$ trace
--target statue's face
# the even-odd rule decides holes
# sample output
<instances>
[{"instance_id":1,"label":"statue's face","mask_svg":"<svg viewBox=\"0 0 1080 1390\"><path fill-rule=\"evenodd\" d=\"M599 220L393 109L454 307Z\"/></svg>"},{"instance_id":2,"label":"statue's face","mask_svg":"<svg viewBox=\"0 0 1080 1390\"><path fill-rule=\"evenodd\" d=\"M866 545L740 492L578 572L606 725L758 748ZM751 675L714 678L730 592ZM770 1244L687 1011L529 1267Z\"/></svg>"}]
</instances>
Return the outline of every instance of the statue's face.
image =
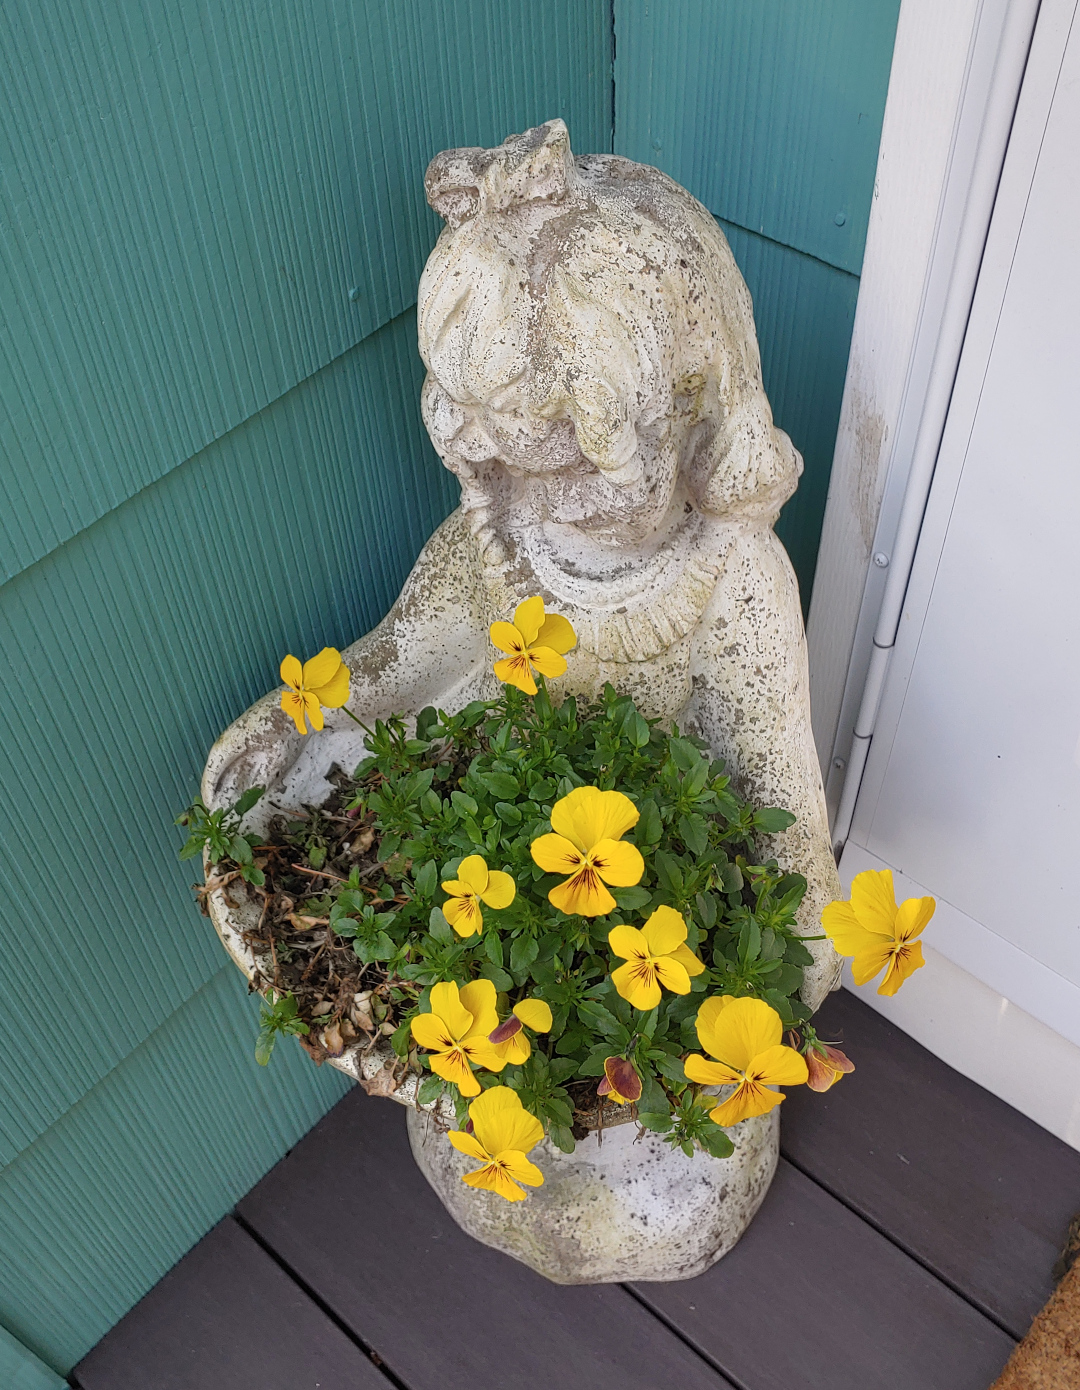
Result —
<instances>
[{"instance_id":1,"label":"statue's face","mask_svg":"<svg viewBox=\"0 0 1080 1390\"><path fill-rule=\"evenodd\" d=\"M424 419L435 446L449 468L468 480L481 470L490 478L491 466L500 464L508 485L500 490L517 518L575 526L600 542L613 545L642 541L656 531L668 512L678 475L680 436L665 420L638 430L635 454L617 475L607 474L582 454L571 419L546 420L529 411L518 394L508 390L486 405L457 403L430 377L424 391Z\"/></svg>"}]
</instances>

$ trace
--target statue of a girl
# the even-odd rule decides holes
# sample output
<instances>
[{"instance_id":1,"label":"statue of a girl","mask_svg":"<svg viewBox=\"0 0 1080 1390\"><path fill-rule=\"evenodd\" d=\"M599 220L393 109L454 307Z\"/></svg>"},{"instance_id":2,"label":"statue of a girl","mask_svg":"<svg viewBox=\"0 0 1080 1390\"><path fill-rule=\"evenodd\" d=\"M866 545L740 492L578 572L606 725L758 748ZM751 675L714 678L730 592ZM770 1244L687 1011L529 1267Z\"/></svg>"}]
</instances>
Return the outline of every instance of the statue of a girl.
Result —
<instances>
[{"instance_id":1,"label":"statue of a girl","mask_svg":"<svg viewBox=\"0 0 1080 1390\"><path fill-rule=\"evenodd\" d=\"M566 676L552 683L553 693L597 694L608 681L644 711L704 737L749 802L793 811L797 822L766 845L784 867L808 878L800 929L817 934L823 905L840 896L810 724L805 641L795 576L771 525L796 485L802 461L785 434L774 426L762 381L750 296L718 224L700 203L658 170L607 154L573 158L564 124L556 119L490 149L459 149L435 157L426 176L427 199L447 221L418 288L419 349L427 367L422 413L437 452L462 483L462 504L430 538L387 618L342 654L351 671L351 707L367 720L435 705L449 710L496 693L488 628L533 594L569 619L579 637ZM214 746L206 769L204 799L216 807L256 782L268 787L262 810L320 799L332 763L350 766L363 755L355 724L328 710L325 732L305 742L279 708L276 692L254 706ZM802 996L813 1009L836 980L838 961L828 941L815 941Z\"/></svg>"}]
</instances>

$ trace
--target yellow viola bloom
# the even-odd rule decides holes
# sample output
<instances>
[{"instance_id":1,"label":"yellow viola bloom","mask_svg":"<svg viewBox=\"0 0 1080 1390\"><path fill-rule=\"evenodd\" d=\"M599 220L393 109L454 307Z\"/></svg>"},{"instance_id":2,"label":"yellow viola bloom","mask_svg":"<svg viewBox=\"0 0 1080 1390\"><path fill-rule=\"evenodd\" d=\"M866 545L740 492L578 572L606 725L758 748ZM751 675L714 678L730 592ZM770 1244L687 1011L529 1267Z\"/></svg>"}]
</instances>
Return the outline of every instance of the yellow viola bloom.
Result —
<instances>
[{"instance_id":1,"label":"yellow viola bloom","mask_svg":"<svg viewBox=\"0 0 1080 1390\"><path fill-rule=\"evenodd\" d=\"M435 1074L457 1086L463 1096L478 1095L481 1088L472 1071L473 1063L498 1073L506 1064L490 1044L489 1035L498 1025L495 985L488 979L479 979L459 988L456 983L438 983L432 987L430 997L431 1012L415 1016L411 1022L412 1036L418 1044L431 1052L430 1067Z\"/></svg>"},{"instance_id":2,"label":"yellow viola bloom","mask_svg":"<svg viewBox=\"0 0 1080 1390\"><path fill-rule=\"evenodd\" d=\"M448 1139L457 1150L483 1163L481 1168L463 1175L463 1181L470 1187L492 1191L510 1201L523 1200L526 1195L519 1185L540 1186L544 1181L542 1172L525 1156L543 1138L543 1127L540 1121L524 1109L516 1092L505 1086L496 1086L487 1090L468 1107L473 1133L449 1131Z\"/></svg>"},{"instance_id":3,"label":"yellow viola bloom","mask_svg":"<svg viewBox=\"0 0 1080 1390\"><path fill-rule=\"evenodd\" d=\"M711 1062L699 1054L690 1054L683 1063L688 1079L704 1085L735 1085L735 1092L712 1110L710 1119L723 1126L732 1126L745 1119L769 1112L785 1098L771 1086L804 1084L809 1077L806 1061L795 1049L781 1044L783 1025L777 1012L762 1000L723 996L706 999L697 1015L696 1029L703 1048L716 1060Z\"/></svg>"},{"instance_id":4,"label":"yellow viola bloom","mask_svg":"<svg viewBox=\"0 0 1080 1390\"><path fill-rule=\"evenodd\" d=\"M460 937L467 937L482 932L483 918L480 908L481 902L493 909L505 908L512 903L516 895L516 885L511 875L499 870L489 870L484 857L472 854L460 862L457 879L442 882L441 887L450 896L442 910L447 920Z\"/></svg>"},{"instance_id":5,"label":"yellow viola bloom","mask_svg":"<svg viewBox=\"0 0 1080 1390\"><path fill-rule=\"evenodd\" d=\"M350 672L336 649L328 647L302 665L296 657L288 654L281 662L280 677L288 688L281 696L280 708L292 718L299 732L306 736L305 714L314 730L321 731L324 726L322 708L340 708L348 702L350 690Z\"/></svg>"},{"instance_id":6,"label":"yellow viola bloom","mask_svg":"<svg viewBox=\"0 0 1080 1390\"><path fill-rule=\"evenodd\" d=\"M661 905L655 910L640 930L627 925L616 926L608 934L609 945L613 953L628 962L613 971L612 980L618 993L636 1009L648 1011L659 1005L662 995L661 985L677 995L690 992L690 978L703 972L706 967L686 945L687 927L684 918L671 907Z\"/></svg>"},{"instance_id":7,"label":"yellow viola bloom","mask_svg":"<svg viewBox=\"0 0 1080 1390\"><path fill-rule=\"evenodd\" d=\"M907 899L897 907L891 870L869 870L856 875L852 883L850 902L837 901L826 906L822 914L822 927L840 955L852 957L852 974L856 985L865 985L884 968L886 973L877 991L880 995L893 995L913 972L925 964L921 944L916 940L933 916L937 904L932 897Z\"/></svg>"},{"instance_id":8,"label":"yellow viola bloom","mask_svg":"<svg viewBox=\"0 0 1080 1390\"><path fill-rule=\"evenodd\" d=\"M513 623L497 622L490 626L490 639L496 648L508 654L506 659L495 662L494 671L497 678L504 683L513 685L528 695L536 695L537 689L533 673L538 672L548 678L555 678L564 674L568 666L563 655L577 643L576 633L567 619L557 614L545 615L543 598L537 596L523 601L515 610Z\"/></svg>"},{"instance_id":9,"label":"yellow viola bloom","mask_svg":"<svg viewBox=\"0 0 1080 1390\"><path fill-rule=\"evenodd\" d=\"M550 1008L545 1001L533 997L521 1001L514 1006L511 1016L489 1034L489 1041L504 1063L517 1065L526 1061L531 1054L531 1043L524 1030L524 1025L536 1032L549 1032L553 1023L553 1016Z\"/></svg>"},{"instance_id":10,"label":"yellow viola bloom","mask_svg":"<svg viewBox=\"0 0 1080 1390\"><path fill-rule=\"evenodd\" d=\"M623 793L586 786L575 789L553 806L551 821L553 833L542 835L532 842L531 851L535 863L547 872L571 875L547 894L552 905L568 915L598 916L611 912L617 904L604 885L635 886L644 874L644 860L635 845L621 842L621 837L637 823L640 812Z\"/></svg>"}]
</instances>

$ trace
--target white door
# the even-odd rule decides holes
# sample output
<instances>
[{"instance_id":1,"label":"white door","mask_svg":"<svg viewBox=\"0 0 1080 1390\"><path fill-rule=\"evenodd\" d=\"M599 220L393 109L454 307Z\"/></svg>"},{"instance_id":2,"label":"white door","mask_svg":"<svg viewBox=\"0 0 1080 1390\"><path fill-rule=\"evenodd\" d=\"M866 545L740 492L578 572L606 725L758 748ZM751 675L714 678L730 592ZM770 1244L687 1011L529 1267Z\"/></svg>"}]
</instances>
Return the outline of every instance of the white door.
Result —
<instances>
[{"instance_id":1,"label":"white door","mask_svg":"<svg viewBox=\"0 0 1080 1390\"><path fill-rule=\"evenodd\" d=\"M1072 4L1044 7L1026 74L898 640L842 867L846 880L863 867L893 867L904 895L930 893L940 901L925 941L962 970L1069 1042L1080 1046L1080 27ZM1073 1140L1080 1108L1079 1069L1058 1101L1057 1117L1036 1116ZM937 1038L971 1025L957 991L956 1018L935 1023ZM906 1008L918 1012L920 991L941 1012L943 1000L915 976Z\"/></svg>"}]
</instances>

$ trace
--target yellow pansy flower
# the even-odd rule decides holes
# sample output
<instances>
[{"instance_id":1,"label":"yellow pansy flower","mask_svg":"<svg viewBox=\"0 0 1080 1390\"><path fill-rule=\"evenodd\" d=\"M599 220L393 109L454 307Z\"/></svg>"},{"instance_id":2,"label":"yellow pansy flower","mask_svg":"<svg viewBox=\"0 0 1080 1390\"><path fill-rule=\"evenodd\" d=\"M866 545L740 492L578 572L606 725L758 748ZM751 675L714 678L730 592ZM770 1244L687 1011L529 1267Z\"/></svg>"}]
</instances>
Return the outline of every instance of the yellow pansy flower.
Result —
<instances>
[{"instance_id":1,"label":"yellow pansy flower","mask_svg":"<svg viewBox=\"0 0 1080 1390\"><path fill-rule=\"evenodd\" d=\"M448 1137L455 1149L484 1164L480 1169L463 1175L463 1181L470 1187L492 1191L510 1201L523 1200L526 1195L519 1185L540 1186L544 1181L542 1172L525 1156L543 1138L543 1126L538 1119L525 1110L516 1092L505 1086L496 1086L487 1090L468 1107L473 1133L450 1131Z\"/></svg>"},{"instance_id":2,"label":"yellow pansy flower","mask_svg":"<svg viewBox=\"0 0 1080 1390\"><path fill-rule=\"evenodd\" d=\"M852 883L850 902L831 902L822 912L822 927L839 953L852 958L852 974L856 985L865 985L885 967L886 973L877 991L881 995L893 995L913 972L925 964L920 943L916 940L932 917L937 904L932 897L910 898L897 907L891 870L869 870L856 875Z\"/></svg>"},{"instance_id":3,"label":"yellow pansy flower","mask_svg":"<svg viewBox=\"0 0 1080 1390\"><path fill-rule=\"evenodd\" d=\"M538 689L532 672L536 671L548 678L557 678L565 673L567 665L563 654L573 647L577 640L573 627L566 618L556 614L545 615L543 598L533 597L522 602L515 610L513 623L495 622L490 626L490 639L495 647L509 655L494 664L494 673L501 682L513 685L529 695L535 695Z\"/></svg>"},{"instance_id":4,"label":"yellow pansy flower","mask_svg":"<svg viewBox=\"0 0 1080 1390\"><path fill-rule=\"evenodd\" d=\"M575 789L553 806L551 821L553 833L542 835L531 843L533 861L546 872L569 874L570 878L550 891L548 897L553 906L567 914L604 915L613 910L617 903L604 885L631 886L639 882L644 872L644 860L635 845L621 842L621 838L639 819L639 811L625 794L586 786Z\"/></svg>"},{"instance_id":5,"label":"yellow pansy flower","mask_svg":"<svg viewBox=\"0 0 1080 1390\"><path fill-rule=\"evenodd\" d=\"M536 1032L549 1032L553 1023L552 1011L545 1001L535 998L527 998L514 1006L511 1016L492 1031L488 1039L499 1056L508 1064L522 1064L531 1054L531 1043L524 1031L524 1025Z\"/></svg>"},{"instance_id":6,"label":"yellow pansy flower","mask_svg":"<svg viewBox=\"0 0 1080 1390\"><path fill-rule=\"evenodd\" d=\"M443 890L450 895L442 910L447 920L460 937L466 937L482 932L483 918L480 908L481 901L492 909L505 908L512 903L516 895L516 885L511 875L499 870L489 870L484 857L472 854L460 862L457 878L441 883Z\"/></svg>"},{"instance_id":7,"label":"yellow pansy flower","mask_svg":"<svg viewBox=\"0 0 1080 1390\"><path fill-rule=\"evenodd\" d=\"M288 688L281 696L280 708L292 718L299 732L306 735L305 713L314 730L321 731L324 726L322 708L341 708L349 700L350 674L337 649L327 647L302 665L296 657L288 654L281 662L280 677Z\"/></svg>"},{"instance_id":8,"label":"yellow pansy flower","mask_svg":"<svg viewBox=\"0 0 1080 1390\"><path fill-rule=\"evenodd\" d=\"M661 905L655 910L640 930L628 925L615 926L608 934L609 945L613 953L628 962L613 971L612 980L618 993L636 1009L648 1011L659 1005L662 995L661 985L676 994L687 994L690 990L690 977L702 973L706 967L686 945L687 927L684 918L671 907Z\"/></svg>"},{"instance_id":9,"label":"yellow pansy flower","mask_svg":"<svg viewBox=\"0 0 1080 1390\"><path fill-rule=\"evenodd\" d=\"M697 1014L696 1029L703 1048L716 1060L711 1062L699 1054L690 1054L683 1063L688 1079L705 1085L736 1085L735 1093L712 1109L711 1120L728 1127L748 1118L769 1112L785 1098L771 1086L804 1084L809 1077L805 1060L795 1049L781 1044L783 1025L777 1012L762 1000L724 996L707 999Z\"/></svg>"},{"instance_id":10,"label":"yellow pansy flower","mask_svg":"<svg viewBox=\"0 0 1080 1390\"><path fill-rule=\"evenodd\" d=\"M431 1012L415 1016L411 1022L412 1036L419 1045L431 1050L430 1067L435 1074L457 1086L463 1096L477 1095L481 1089L471 1069L474 1063L498 1073L506 1064L490 1044L488 1036L498 1025L495 985L489 980L480 978L460 988L453 982L435 984L430 991Z\"/></svg>"}]
</instances>

